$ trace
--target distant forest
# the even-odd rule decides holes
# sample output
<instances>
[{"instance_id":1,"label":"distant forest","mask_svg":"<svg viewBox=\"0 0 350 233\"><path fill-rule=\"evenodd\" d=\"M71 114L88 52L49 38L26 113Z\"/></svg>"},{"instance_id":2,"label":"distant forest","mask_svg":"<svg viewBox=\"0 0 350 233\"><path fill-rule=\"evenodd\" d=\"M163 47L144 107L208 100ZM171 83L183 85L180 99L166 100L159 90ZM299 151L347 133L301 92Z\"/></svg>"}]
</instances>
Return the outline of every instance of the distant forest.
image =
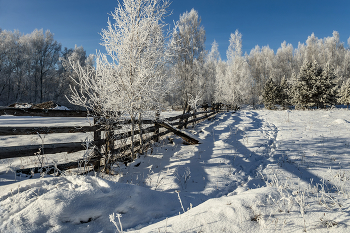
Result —
<instances>
[{"instance_id":1,"label":"distant forest","mask_svg":"<svg viewBox=\"0 0 350 233\"><path fill-rule=\"evenodd\" d=\"M54 39L54 35L50 31L36 30L29 34L24 35L18 31L13 32L0 29L0 105L8 105L16 102L35 103L39 103L51 100L52 101L63 104L69 104L65 96L70 94L70 90L69 85L73 84L71 77L75 75L69 64L69 59L72 61L79 61L82 66L93 66L94 61L92 55L87 56L83 47L67 48L62 49L61 44Z\"/></svg>"}]
</instances>

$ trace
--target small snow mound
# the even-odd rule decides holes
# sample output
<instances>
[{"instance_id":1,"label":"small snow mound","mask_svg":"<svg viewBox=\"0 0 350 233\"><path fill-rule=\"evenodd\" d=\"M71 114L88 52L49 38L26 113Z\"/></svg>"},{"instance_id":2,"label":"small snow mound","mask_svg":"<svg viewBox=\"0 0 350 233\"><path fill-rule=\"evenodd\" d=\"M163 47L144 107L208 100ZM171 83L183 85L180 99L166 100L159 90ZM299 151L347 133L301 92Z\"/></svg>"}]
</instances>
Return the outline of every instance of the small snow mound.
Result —
<instances>
[{"instance_id":1,"label":"small snow mound","mask_svg":"<svg viewBox=\"0 0 350 233\"><path fill-rule=\"evenodd\" d=\"M57 107L51 109L55 110L71 110L65 106L56 106Z\"/></svg>"},{"instance_id":2,"label":"small snow mound","mask_svg":"<svg viewBox=\"0 0 350 233\"><path fill-rule=\"evenodd\" d=\"M32 104L26 103L16 103L9 105L9 107L18 108L31 108L32 106Z\"/></svg>"},{"instance_id":3,"label":"small snow mound","mask_svg":"<svg viewBox=\"0 0 350 233\"><path fill-rule=\"evenodd\" d=\"M337 119L331 123L336 124L344 124L348 123L346 120L342 119Z\"/></svg>"}]
</instances>

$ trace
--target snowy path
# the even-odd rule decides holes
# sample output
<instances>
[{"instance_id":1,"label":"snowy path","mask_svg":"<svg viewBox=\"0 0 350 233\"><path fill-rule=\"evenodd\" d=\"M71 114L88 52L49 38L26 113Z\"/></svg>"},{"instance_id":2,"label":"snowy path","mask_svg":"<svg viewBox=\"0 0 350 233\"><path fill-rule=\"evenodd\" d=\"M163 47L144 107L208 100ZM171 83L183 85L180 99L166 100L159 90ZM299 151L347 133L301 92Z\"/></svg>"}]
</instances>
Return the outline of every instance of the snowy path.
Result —
<instances>
[{"instance_id":1,"label":"snowy path","mask_svg":"<svg viewBox=\"0 0 350 233\"><path fill-rule=\"evenodd\" d=\"M264 185L260 179L251 180L256 176L256 169L261 165L265 166L268 162L265 153L270 149L269 141L271 141L270 131L260 129L263 124L256 116L256 114L245 112L236 114L226 113L218 115L216 119L210 122L207 121L198 125L195 129L189 129L189 132L201 139L202 143L198 145L185 145L181 144L181 139L176 139L174 145L168 144L161 147L159 151L141 160L141 165L136 168L132 166L120 169L118 172L124 175L117 181L143 185L158 190L169 192L180 190L183 197L185 206L190 206L190 203L195 206L211 198L222 196L234 191L239 187L245 187L244 190L256 187L253 185ZM140 163L137 160L134 164Z\"/></svg>"},{"instance_id":2,"label":"snowy path","mask_svg":"<svg viewBox=\"0 0 350 233\"><path fill-rule=\"evenodd\" d=\"M349 193L350 161L349 135L350 121L347 111L293 111L289 113L285 111L261 111L240 111L234 114L228 112L220 114L209 121L204 121L194 128L188 127L187 132L200 139L202 143L198 145L185 145L180 138L175 136L156 145L149 151L127 167L122 164L114 166L115 175L98 177L90 176L78 176L52 177L29 179L19 176L16 181L8 181L14 175L4 169L9 165L4 162L0 167L3 172L0 176L0 232L115 232L115 228L108 216L114 212L122 215L121 222L124 228L132 232L301 232L305 229L309 232L348 232L350 209Z\"/></svg>"}]
</instances>

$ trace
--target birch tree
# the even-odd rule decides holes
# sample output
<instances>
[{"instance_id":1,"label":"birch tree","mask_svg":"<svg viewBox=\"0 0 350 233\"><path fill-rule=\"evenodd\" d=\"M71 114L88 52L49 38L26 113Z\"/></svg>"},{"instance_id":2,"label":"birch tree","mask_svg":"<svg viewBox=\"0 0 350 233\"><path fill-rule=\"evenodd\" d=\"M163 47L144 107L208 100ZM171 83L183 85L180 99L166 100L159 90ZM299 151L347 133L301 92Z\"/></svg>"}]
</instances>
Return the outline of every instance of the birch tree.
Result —
<instances>
[{"instance_id":1,"label":"birch tree","mask_svg":"<svg viewBox=\"0 0 350 233\"><path fill-rule=\"evenodd\" d=\"M349 108L350 100L350 79L346 80L348 81L344 81L341 87L339 94L339 100L338 100L340 104L344 104L348 106L346 107Z\"/></svg>"},{"instance_id":2,"label":"birch tree","mask_svg":"<svg viewBox=\"0 0 350 233\"><path fill-rule=\"evenodd\" d=\"M248 63L246 58L242 56L242 34L236 29L235 33L231 33L229 42L230 42L227 52L227 64L228 62L227 76L229 87L231 91L229 104L241 104L245 102L250 102L250 97L252 85L252 81Z\"/></svg>"},{"instance_id":3,"label":"birch tree","mask_svg":"<svg viewBox=\"0 0 350 233\"><path fill-rule=\"evenodd\" d=\"M213 104L214 100L215 88L215 82L217 74L216 68L218 63L220 60L220 54L218 50L218 45L216 41L215 40L213 41L211 49L206 58L204 66L205 75L204 76L204 80L203 91L204 89L203 96L203 101L204 103Z\"/></svg>"},{"instance_id":4,"label":"birch tree","mask_svg":"<svg viewBox=\"0 0 350 233\"><path fill-rule=\"evenodd\" d=\"M103 29L101 35L107 54L98 53L96 61L96 70L82 69L81 66L73 64L74 68L78 74L77 82L78 88L72 88L73 94L71 98L72 103L86 107L101 115L108 116L112 118L119 118L118 111L123 116L131 119L132 135L131 139L132 157L135 158L134 147L134 139L135 121L137 117L141 118L141 114L150 109L156 107L159 103L159 98L166 94L166 87L163 81L167 76L164 70L169 54L165 45L164 29L165 25L162 20L166 16L169 3L167 0L125 0L110 14L115 22L108 21L107 29Z\"/></svg>"},{"instance_id":5,"label":"birch tree","mask_svg":"<svg viewBox=\"0 0 350 233\"><path fill-rule=\"evenodd\" d=\"M176 52L175 56L174 75L180 79L179 82L181 94L180 95L182 102L184 112L187 110L191 96L195 98L200 92L200 81L201 74L197 71L201 71L204 63L205 47L205 31L201 24L201 20L197 12L193 8L190 12L186 12L180 16L180 18L176 25L178 29L173 31L172 38L172 43L175 48L174 51Z\"/></svg>"}]
</instances>

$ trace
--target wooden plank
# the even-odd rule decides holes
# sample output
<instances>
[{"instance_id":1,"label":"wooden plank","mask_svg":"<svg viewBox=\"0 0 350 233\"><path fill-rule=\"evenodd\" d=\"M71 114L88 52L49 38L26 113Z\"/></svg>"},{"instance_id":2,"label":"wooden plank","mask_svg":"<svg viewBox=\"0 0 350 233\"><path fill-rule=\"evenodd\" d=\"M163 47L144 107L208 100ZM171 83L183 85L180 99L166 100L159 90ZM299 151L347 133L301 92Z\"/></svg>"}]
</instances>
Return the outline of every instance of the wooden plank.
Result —
<instances>
[{"instance_id":1,"label":"wooden plank","mask_svg":"<svg viewBox=\"0 0 350 233\"><path fill-rule=\"evenodd\" d=\"M13 158L21 157L34 156L38 152L41 145L26 145L28 146L6 147L1 147L0 150L0 159ZM60 153L64 152L71 153L83 150L85 150L85 149L82 142L71 142L73 143L68 143L48 144L44 144L44 154L51 154ZM97 142L93 141L92 143L96 144L100 142Z\"/></svg>"},{"instance_id":2,"label":"wooden plank","mask_svg":"<svg viewBox=\"0 0 350 233\"><path fill-rule=\"evenodd\" d=\"M131 145L129 144L124 146L113 150L113 153L118 154L120 155L117 158L116 157L116 161L125 163L132 162L131 155L131 151L130 153L122 154L121 156L120 154L122 153L131 149ZM145 139L143 141L145 145L148 145L152 142L150 141L154 141L158 138L166 135L172 132L170 130L166 130L166 131L160 133L156 135L152 135L152 136ZM134 146L137 147L140 145L139 141L138 141L134 143Z\"/></svg>"},{"instance_id":3,"label":"wooden plank","mask_svg":"<svg viewBox=\"0 0 350 233\"><path fill-rule=\"evenodd\" d=\"M163 127L167 129L177 135L190 144L195 145L193 144L198 144L200 143L199 140L196 139L187 134L176 128L167 123L163 122L159 122L158 124Z\"/></svg>"},{"instance_id":4,"label":"wooden plank","mask_svg":"<svg viewBox=\"0 0 350 233\"><path fill-rule=\"evenodd\" d=\"M12 108L0 108L0 115L4 115L25 116L32 116L53 117L87 117L87 111L67 110L61 110L41 109L32 109Z\"/></svg>"},{"instance_id":5,"label":"wooden plank","mask_svg":"<svg viewBox=\"0 0 350 233\"><path fill-rule=\"evenodd\" d=\"M133 132L129 131L127 132L116 134L114 136L114 140L119 140L124 139L130 137L131 137L132 133ZM156 131L156 127L154 126L149 127L144 129L142 129L142 134L154 132ZM136 135L140 133L140 131L139 130L135 130L134 133L134 135Z\"/></svg>"},{"instance_id":6,"label":"wooden plank","mask_svg":"<svg viewBox=\"0 0 350 233\"><path fill-rule=\"evenodd\" d=\"M209 115L194 119L191 120L187 122L189 124L196 121L196 122L210 117L215 114L217 113L214 112L210 114Z\"/></svg>"},{"instance_id":7,"label":"wooden plank","mask_svg":"<svg viewBox=\"0 0 350 233\"><path fill-rule=\"evenodd\" d=\"M152 136L147 138L143 140L145 144L146 143L150 141L154 140L158 137L164 136L165 135L170 133L172 132L168 130L163 132L162 132L156 135L152 135ZM131 149L131 144L127 144L127 145L117 148L113 150L113 153L117 153L117 154L124 151ZM140 142L139 141L135 141L134 144L135 147L140 145Z\"/></svg>"},{"instance_id":8,"label":"wooden plank","mask_svg":"<svg viewBox=\"0 0 350 233\"><path fill-rule=\"evenodd\" d=\"M55 165L49 165L42 168L43 167L37 167L20 169L16 170L16 173L20 173L30 175L33 173L40 173L40 169L48 174L52 174L57 170L59 176L63 170L73 169L75 168L87 166L96 166L96 163L99 163L100 157L98 156L94 156L88 160L86 164L85 165L85 161L81 159L77 161L74 161L62 164L57 164L55 168Z\"/></svg>"},{"instance_id":9,"label":"wooden plank","mask_svg":"<svg viewBox=\"0 0 350 233\"><path fill-rule=\"evenodd\" d=\"M72 126L66 127L68 126L64 127L0 127L0 136L13 135L24 135L43 134L64 133L76 133L80 132L83 133L95 131L99 129L101 127L97 126L81 126L83 127L76 126Z\"/></svg>"}]
</instances>

